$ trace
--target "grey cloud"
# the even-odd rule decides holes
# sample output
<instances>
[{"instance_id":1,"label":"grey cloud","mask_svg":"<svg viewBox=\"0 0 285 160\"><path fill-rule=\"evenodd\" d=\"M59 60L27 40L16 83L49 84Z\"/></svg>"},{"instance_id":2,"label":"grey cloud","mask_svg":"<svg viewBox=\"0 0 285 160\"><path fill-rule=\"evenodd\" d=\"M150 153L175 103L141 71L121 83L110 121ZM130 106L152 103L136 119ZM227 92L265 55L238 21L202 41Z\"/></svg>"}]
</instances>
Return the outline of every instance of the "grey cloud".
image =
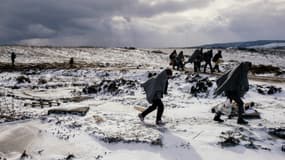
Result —
<instances>
[{"instance_id":1,"label":"grey cloud","mask_svg":"<svg viewBox=\"0 0 285 160\"><path fill-rule=\"evenodd\" d=\"M261 1L252 4L244 8L239 8L225 13L224 16L229 17L230 22L229 26L229 30L239 36L241 40L248 40L269 39L284 39L285 35L284 27L285 25L285 18L284 20L285 12L285 7L281 10L277 10L277 5L269 1Z\"/></svg>"},{"instance_id":2,"label":"grey cloud","mask_svg":"<svg viewBox=\"0 0 285 160\"><path fill-rule=\"evenodd\" d=\"M121 16L125 17L127 23L130 23L133 18L140 17L150 17L165 13L172 13L181 11L196 7L202 7L207 4L208 0L192 0L177 2L167 0L163 1L160 1L154 5L138 0L73 0L8 0L1 0L0 13L0 44L11 43L16 43L20 41L24 41L30 39L50 39L49 42L59 40L66 39L69 37L81 37L78 39L88 39L88 43L95 43L104 44L105 46L112 45L121 45L125 40L120 41L122 33L115 33L118 31L112 21L112 16ZM85 20L91 20L92 23L78 23ZM127 39L133 39L130 34ZM87 40L81 40L86 43Z\"/></svg>"},{"instance_id":3,"label":"grey cloud","mask_svg":"<svg viewBox=\"0 0 285 160\"><path fill-rule=\"evenodd\" d=\"M215 17L211 17L208 21L201 25L197 27L194 23L190 21L183 24L177 25L173 32L180 32L185 34L189 36L191 41L196 44L214 43L221 42L245 41L252 40L284 39L285 35L284 27L285 25L285 7L278 8L280 5L280 3L275 3L272 1L265 1L261 0L261 1L256 2L249 5L242 5L243 7L232 6L229 8L219 10L219 16Z\"/></svg>"},{"instance_id":4,"label":"grey cloud","mask_svg":"<svg viewBox=\"0 0 285 160\"><path fill-rule=\"evenodd\" d=\"M206 7L214 2L213 0L186 0L182 1L164 0L159 0L156 4L151 4L152 0L148 1L144 0L0 0L0 44L30 43L34 44L61 45L87 45L110 46L125 46L130 45L140 47L179 46L187 46L200 43L257 39L280 39L284 37L284 32L282 27L285 23L283 18L285 11L276 9L277 4L271 3L271 1L261 1L267 4L262 7L258 4L253 4L245 8L228 8L220 11L220 16L212 21L209 21L202 26L195 24L195 21L185 21L173 25L177 26L167 33L163 32L160 27L155 27L142 23L138 23L138 20L147 20L165 13L172 14L193 9L197 9ZM163 25L156 22L151 22L157 25ZM119 20L114 20L114 17L119 17Z\"/></svg>"}]
</instances>

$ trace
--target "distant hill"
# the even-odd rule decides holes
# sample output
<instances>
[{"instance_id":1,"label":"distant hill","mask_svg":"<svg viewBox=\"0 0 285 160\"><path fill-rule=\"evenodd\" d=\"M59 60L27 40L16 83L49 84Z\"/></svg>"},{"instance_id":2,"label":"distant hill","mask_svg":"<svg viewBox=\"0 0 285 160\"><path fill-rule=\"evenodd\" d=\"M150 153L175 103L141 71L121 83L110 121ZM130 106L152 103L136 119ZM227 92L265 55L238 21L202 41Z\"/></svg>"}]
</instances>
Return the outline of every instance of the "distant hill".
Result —
<instances>
[{"instance_id":1,"label":"distant hill","mask_svg":"<svg viewBox=\"0 0 285 160\"><path fill-rule=\"evenodd\" d=\"M259 41L254 41L240 42L222 43L208 44L194 47L211 48L281 48L285 47L285 40L257 40Z\"/></svg>"}]
</instances>

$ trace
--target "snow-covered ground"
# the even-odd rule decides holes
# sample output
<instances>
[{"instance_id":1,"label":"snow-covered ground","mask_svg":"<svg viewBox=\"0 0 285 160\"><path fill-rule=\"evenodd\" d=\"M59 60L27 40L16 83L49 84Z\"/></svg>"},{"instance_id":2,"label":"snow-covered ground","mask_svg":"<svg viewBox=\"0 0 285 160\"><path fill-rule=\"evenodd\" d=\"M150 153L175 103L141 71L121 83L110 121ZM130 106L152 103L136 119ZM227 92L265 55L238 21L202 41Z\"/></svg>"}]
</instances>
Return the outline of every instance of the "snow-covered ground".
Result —
<instances>
[{"instance_id":1,"label":"snow-covered ground","mask_svg":"<svg viewBox=\"0 0 285 160\"><path fill-rule=\"evenodd\" d=\"M1 114L9 117L0 117L0 159L44 159L48 160L79 159L115 160L126 159L140 160L144 159L163 160L208 160L217 159L226 160L230 159L237 160L243 159L250 160L284 159L285 153L281 151L281 147L285 144L285 140L268 134L268 128L285 127L285 83L271 83L259 81L250 81L250 89L244 98L244 102L255 102L255 107L261 114L261 119L248 120L250 125L243 126L236 123L236 117L229 119L224 115L225 122L220 124L212 120L214 115L211 111L212 107L225 102L226 98L222 96L215 98L213 96L216 76L200 74L204 77L208 77L213 84L205 93L199 93L197 97L191 94L191 87L196 84L185 81L191 74L177 71L174 72L175 78L170 80L168 95L163 98L165 108L163 120L168 123L163 127L154 126L156 111L150 114L146 119L147 125L143 125L138 119L137 114L149 105L140 84L148 79L148 72L159 72L168 65L168 55L172 50L162 49L163 53L152 53L150 49L144 50L77 48L52 48L0 47L0 62L9 62L9 56L8 51L12 50L18 53L16 62L27 63L59 62L68 61L70 57L75 57L75 61L86 61L90 63L96 62L116 64L125 64L125 66L146 66L138 69L124 70L98 70L94 68L71 69L67 70L56 69L33 72L0 72L0 107ZM255 53L224 51L225 64L237 61L249 60L256 64L269 64L285 69L284 57L275 55L259 55ZM112 80L120 79L129 80L133 85L118 85L117 92L110 92L103 90L94 94L85 94L81 91L87 86L99 83L105 79ZM47 114L48 109L63 108L90 107L85 116ZM271 95L258 93L257 86L273 85L283 91ZM235 147L223 147L220 142L225 141L221 136L231 135L240 141ZM18 83L16 77L23 76L30 78L30 82ZM41 100L54 102L50 105L41 105ZM190 55L193 50L184 50L185 55ZM47 83L41 83L40 79L45 79Z\"/></svg>"}]
</instances>

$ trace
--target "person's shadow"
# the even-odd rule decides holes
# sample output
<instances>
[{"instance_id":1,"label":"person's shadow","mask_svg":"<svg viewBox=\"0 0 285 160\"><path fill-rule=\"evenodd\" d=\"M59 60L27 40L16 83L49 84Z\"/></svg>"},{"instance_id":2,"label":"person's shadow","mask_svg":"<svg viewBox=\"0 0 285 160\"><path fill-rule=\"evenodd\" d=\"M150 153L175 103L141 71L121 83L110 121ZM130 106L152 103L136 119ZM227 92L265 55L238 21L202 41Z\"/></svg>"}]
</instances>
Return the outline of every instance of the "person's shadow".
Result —
<instances>
[{"instance_id":1,"label":"person's shadow","mask_svg":"<svg viewBox=\"0 0 285 160\"><path fill-rule=\"evenodd\" d=\"M190 142L187 141L183 139L178 136L173 134L173 133L169 131L163 134L163 138L162 140L165 146L162 149L160 153L162 157L166 160L190 160L188 159L195 160L200 160L202 159L200 156L191 145Z\"/></svg>"},{"instance_id":2,"label":"person's shadow","mask_svg":"<svg viewBox=\"0 0 285 160\"><path fill-rule=\"evenodd\" d=\"M203 159L200 156L191 145L190 142L187 141L175 135L170 131L166 131L162 133L161 137L163 145L164 146L153 146L149 144L136 143L126 144L122 143L114 144L107 144L103 142L101 142L102 145L112 151L117 151L119 152L123 150L132 151L130 154L137 153L136 151L141 151L150 152L154 154L154 157L158 156L157 153L162 159L169 160L190 160L188 159L195 160L199 160ZM152 156L148 153L147 157L140 157L137 159L144 159Z\"/></svg>"}]
</instances>

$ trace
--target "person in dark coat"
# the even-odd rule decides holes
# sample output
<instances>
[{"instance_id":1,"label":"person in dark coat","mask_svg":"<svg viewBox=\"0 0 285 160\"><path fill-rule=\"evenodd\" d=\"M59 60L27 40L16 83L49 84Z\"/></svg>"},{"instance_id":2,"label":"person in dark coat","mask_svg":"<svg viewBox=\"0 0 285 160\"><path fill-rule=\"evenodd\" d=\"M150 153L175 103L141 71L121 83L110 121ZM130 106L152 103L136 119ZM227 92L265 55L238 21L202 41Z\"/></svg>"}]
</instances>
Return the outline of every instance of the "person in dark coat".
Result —
<instances>
[{"instance_id":1,"label":"person in dark coat","mask_svg":"<svg viewBox=\"0 0 285 160\"><path fill-rule=\"evenodd\" d=\"M199 52L197 53L199 53L196 58L194 62L195 64L196 62L196 71L199 72L201 71L201 63L203 59L203 48L200 48Z\"/></svg>"},{"instance_id":2,"label":"person in dark coat","mask_svg":"<svg viewBox=\"0 0 285 160\"><path fill-rule=\"evenodd\" d=\"M12 66L14 67L15 66L15 62L16 56L15 52L12 52L11 54L11 58Z\"/></svg>"},{"instance_id":3,"label":"person in dark coat","mask_svg":"<svg viewBox=\"0 0 285 160\"><path fill-rule=\"evenodd\" d=\"M206 71L207 65L211 66L210 67L211 74L213 71L213 69L211 64L211 60L213 56L213 50L212 49L207 52L205 52L203 57L205 62L204 69L204 74Z\"/></svg>"},{"instance_id":4,"label":"person in dark coat","mask_svg":"<svg viewBox=\"0 0 285 160\"><path fill-rule=\"evenodd\" d=\"M146 110L139 114L138 115L141 121L144 121L145 116L146 116L157 108L156 124L158 125L162 125L164 124L161 119L164 110L164 106L161 100L163 98L163 94L167 94L168 80L172 75L172 70L168 68L164 70L154 78L149 79L149 80L142 84L142 86L146 94L147 101L152 104L152 105L147 108Z\"/></svg>"},{"instance_id":5,"label":"person in dark coat","mask_svg":"<svg viewBox=\"0 0 285 160\"><path fill-rule=\"evenodd\" d=\"M223 92L224 92L226 96L230 101L234 100L237 103L238 107L238 118L237 123L240 124L245 124L249 123L242 118L242 114L244 113L244 104L241 98L249 89L248 76L248 72L252 66L251 62L243 62L240 64L232 70L228 72L219 78L216 83L217 83L217 88L214 93L214 95L219 95ZM214 118L214 120L219 122L223 122L224 121L220 118L221 114L220 112L217 112Z\"/></svg>"},{"instance_id":6,"label":"person in dark coat","mask_svg":"<svg viewBox=\"0 0 285 160\"><path fill-rule=\"evenodd\" d=\"M181 67L182 72L184 69L184 58L185 60L184 55L182 50L178 55L176 60L177 64L177 69L178 71Z\"/></svg>"},{"instance_id":7,"label":"person in dark coat","mask_svg":"<svg viewBox=\"0 0 285 160\"><path fill-rule=\"evenodd\" d=\"M189 56L188 62L192 63L193 61L194 67L194 72L200 72L201 63L202 59L202 54L203 50L201 47L200 49L196 49L190 57Z\"/></svg>"},{"instance_id":8,"label":"person in dark coat","mask_svg":"<svg viewBox=\"0 0 285 160\"><path fill-rule=\"evenodd\" d=\"M69 66L72 67L74 66L74 58L72 56L69 61Z\"/></svg>"},{"instance_id":9,"label":"person in dark coat","mask_svg":"<svg viewBox=\"0 0 285 160\"><path fill-rule=\"evenodd\" d=\"M216 69L217 71L220 72L221 72L219 68L219 64L223 61L220 59L224 58L222 57L222 53L221 50L218 50L218 53L214 55L216 56L213 57L213 60L212 60L215 64L214 69L213 67L213 71L214 73Z\"/></svg>"},{"instance_id":10,"label":"person in dark coat","mask_svg":"<svg viewBox=\"0 0 285 160\"><path fill-rule=\"evenodd\" d=\"M174 70L176 65L177 67L177 62L176 61L177 57L177 53L175 49L170 55L169 57L170 59L170 65L172 65L172 67Z\"/></svg>"}]
</instances>

